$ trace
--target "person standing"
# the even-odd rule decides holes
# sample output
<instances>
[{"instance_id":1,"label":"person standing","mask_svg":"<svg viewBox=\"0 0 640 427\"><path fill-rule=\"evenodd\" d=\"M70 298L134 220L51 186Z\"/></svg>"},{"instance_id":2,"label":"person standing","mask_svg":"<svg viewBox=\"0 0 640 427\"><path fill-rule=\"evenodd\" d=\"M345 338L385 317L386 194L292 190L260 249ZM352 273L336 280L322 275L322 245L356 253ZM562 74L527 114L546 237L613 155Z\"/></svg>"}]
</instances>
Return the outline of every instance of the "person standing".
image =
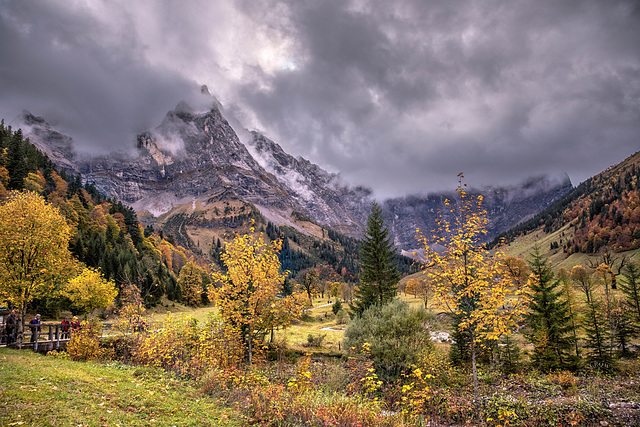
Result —
<instances>
[{"instance_id":1,"label":"person standing","mask_svg":"<svg viewBox=\"0 0 640 427\"><path fill-rule=\"evenodd\" d=\"M64 339L70 338L69 337L69 330L70 324L69 320L65 317L63 321L61 323L61 330L62 334L61 338Z\"/></svg>"},{"instance_id":2,"label":"person standing","mask_svg":"<svg viewBox=\"0 0 640 427\"><path fill-rule=\"evenodd\" d=\"M32 343L36 341L36 337L37 335L40 331L40 323L41 325L40 318L40 314L36 314L35 318L32 319L29 323L30 323L31 333L32 333L31 337L31 341Z\"/></svg>"},{"instance_id":3,"label":"person standing","mask_svg":"<svg viewBox=\"0 0 640 427\"><path fill-rule=\"evenodd\" d=\"M7 345L11 344L15 342L15 335L17 324L17 318L15 314L15 310L11 310L11 312L7 318L5 323L6 327L5 327L7 339Z\"/></svg>"},{"instance_id":4,"label":"person standing","mask_svg":"<svg viewBox=\"0 0 640 427\"><path fill-rule=\"evenodd\" d=\"M80 323L77 318L76 316L73 316L71 324L72 334L78 330L80 329Z\"/></svg>"}]
</instances>

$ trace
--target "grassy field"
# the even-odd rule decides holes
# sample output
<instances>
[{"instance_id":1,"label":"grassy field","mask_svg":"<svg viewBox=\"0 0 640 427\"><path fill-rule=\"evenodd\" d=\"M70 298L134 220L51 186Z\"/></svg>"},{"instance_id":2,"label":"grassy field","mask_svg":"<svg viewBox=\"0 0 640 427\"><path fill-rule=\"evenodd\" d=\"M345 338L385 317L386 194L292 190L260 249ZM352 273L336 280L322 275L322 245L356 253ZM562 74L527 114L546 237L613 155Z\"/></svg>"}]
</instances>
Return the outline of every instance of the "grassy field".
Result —
<instances>
[{"instance_id":1,"label":"grassy field","mask_svg":"<svg viewBox=\"0 0 640 427\"><path fill-rule=\"evenodd\" d=\"M275 342L285 342L288 348L301 353L330 354L343 350L342 342L347 324L340 324L332 311L332 307L335 302L335 298L330 299L318 297L313 299L313 306L307 312L306 321L299 321L283 330L275 330L274 337ZM169 303L169 305L160 305L148 313L151 322L163 322L169 314L176 316L183 315L189 316L197 320L202 325L212 313L217 313L217 308L213 306L194 308L177 304ZM398 298L408 303L413 309L424 308L424 302L419 298L398 292ZM320 346L309 346L308 336L315 338L323 337ZM348 309L348 303L342 302L343 309Z\"/></svg>"},{"instance_id":2,"label":"grassy field","mask_svg":"<svg viewBox=\"0 0 640 427\"><path fill-rule=\"evenodd\" d=\"M525 236L518 237L512 242L502 248L506 255L522 258L526 260L536 244L541 250L541 254L550 260L552 268L556 271L561 267L571 271L572 266L579 265L587 266L591 260L591 263L597 261L600 255L589 255L581 253L576 253L568 256L563 252L561 248L551 250L550 246L552 242L558 242L561 244L573 237L573 229L567 225L552 233L546 234L540 229ZM636 263L640 262L640 249L618 253L614 255L620 258L625 257Z\"/></svg>"},{"instance_id":3,"label":"grassy field","mask_svg":"<svg viewBox=\"0 0 640 427\"><path fill-rule=\"evenodd\" d=\"M20 351L0 348L0 426L149 426L153 425L172 426L244 426L241 416L233 411L219 406L216 402L202 394L198 389L157 370L129 367L118 362L108 363L80 363L42 355L24 350Z\"/></svg>"}]
</instances>

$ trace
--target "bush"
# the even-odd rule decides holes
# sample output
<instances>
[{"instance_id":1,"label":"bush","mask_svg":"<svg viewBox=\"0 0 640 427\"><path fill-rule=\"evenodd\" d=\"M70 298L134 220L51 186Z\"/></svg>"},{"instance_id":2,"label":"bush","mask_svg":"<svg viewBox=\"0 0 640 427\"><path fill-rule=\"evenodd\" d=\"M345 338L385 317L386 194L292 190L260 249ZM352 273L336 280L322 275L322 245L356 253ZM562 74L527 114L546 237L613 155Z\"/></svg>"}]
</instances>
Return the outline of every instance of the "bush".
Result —
<instances>
[{"instance_id":1,"label":"bush","mask_svg":"<svg viewBox=\"0 0 640 427\"><path fill-rule=\"evenodd\" d=\"M75 361L99 360L103 357L104 352L100 345L100 340L102 329L102 324L97 320L94 319L82 322L80 329L73 331L71 336L71 340L67 343L66 350L70 358Z\"/></svg>"},{"instance_id":2,"label":"bush","mask_svg":"<svg viewBox=\"0 0 640 427\"><path fill-rule=\"evenodd\" d=\"M312 334L308 334L307 339L307 343L304 344L305 347L321 347L324 340L326 336L326 334L322 335L314 336Z\"/></svg>"},{"instance_id":3,"label":"bush","mask_svg":"<svg viewBox=\"0 0 640 427\"><path fill-rule=\"evenodd\" d=\"M407 370L418 361L419 353L432 346L428 330L425 325L432 315L421 309L415 310L410 308L408 304L398 300L395 300L383 307L375 306L364 311L361 317L354 318L345 330L345 348L352 348L357 352L362 350L364 343L370 344L370 356L378 373L387 378L398 377L403 370Z\"/></svg>"},{"instance_id":4,"label":"bush","mask_svg":"<svg viewBox=\"0 0 640 427\"><path fill-rule=\"evenodd\" d=\"M235 368L241 360L243 355L243 348L238 332L224 324L221 320L213 318L202 328L198 326L196 321L188 317L183 317L176 319L169 316L160 329L140 334L132 341L131 356L133 362L145 366L152 366L175 372L185 377L200 378L208 371L215 367L225 370Z\"/></svg>"},{"instance_id":5,"label":"bush","mask_svg":"<svg viewBox=\"0 0 640 427\"><path fill-rule=\"evenodd\" d=\"M341 309L337 314L336 316L337 324L346 324L349 320L350 318L347 312L343 309Z\"/></svg>"}]
</instances>

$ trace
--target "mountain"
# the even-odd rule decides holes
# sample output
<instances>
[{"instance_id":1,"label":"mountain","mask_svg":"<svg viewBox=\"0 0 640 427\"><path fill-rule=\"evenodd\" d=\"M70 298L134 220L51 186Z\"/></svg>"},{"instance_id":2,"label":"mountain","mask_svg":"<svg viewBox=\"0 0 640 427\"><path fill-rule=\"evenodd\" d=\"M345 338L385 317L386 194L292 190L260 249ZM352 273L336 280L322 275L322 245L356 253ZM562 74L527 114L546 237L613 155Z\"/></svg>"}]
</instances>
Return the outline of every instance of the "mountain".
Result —
<instances>
[{"instance_id":1,"label":"mountain","mask_svg":"<svg viewBox=\"0 0 640 427\"><path fill-rule=\"evenodd\" d=\"M530 220L499 235L493 245L499 238L509 243L519 239L532 241L542 240L557 252L562 252L565 257L572 254L594 254L602 252L623 252L640 248L640 192L638 188L640 167L640 151L620 163L585 181Z\"/></svg>"},{"instance_id":2,"label":"mountain","mask_svg":"<svg viewBox=\"0 0 640 427\"><path fill-rule=\"evenodd\" d=\"M571 182L567 175L557 177L545 176L533 177L517 185L483 189L472 189L468 191L471 195L483 195L483 207L487 212L488 223L485 241L491 241L500 233L513 227L520 223L529 219L573 189ZM437 229L436 218L439 212L447 213L449 209L445 204L446 199L456 203L458 196L454 191L448 194L435 194L423 197L413 196L388 200L383 204L383 211L391 227L397 246L404 249L407 254L411 252L411 248L416 248L416 228L428 233L433 230Z\"/></svg>"},{"instance_id":3,"label":"mountain","mask_svg":"<svg viewBox=\"0 0 640 427\"><path fill-rule=\"evenodd\" d=\"M347 236L361 237L372 200L372 191L363 187L351 187L343 183L339 175L327 172L304 158L290 156L275 142L259 133L246 131L231 117L227 118L221 105L214 98L206 111L197 111L182 101L167 114L158 126L139 135L130 152L99 156L91 156L77 153L70 138L58 132L41 118L25 112L23 119L26 131L34 144L59 166L72 173L81 175L84 181L93 183L98 190L110 197L116 197L134 208L141 220L181 237L180 243L193 249L210 250L213 241L224 236L224 228L233 227L255 209L268 221L278 226L291 227L304 234L320 233L320 239L326 236L317 226L329 227ZM560 179L545 177L533 178L517 186L482 189L490 223L488 239L536 214L573 188L567 176ZM444 199L454 197L445 193L391 199L380 203L400 249L410 251L415 247L415 227L427 230L434 228L436 214L444 208Z\"/></svg>"},{"instance_id":4,"label":"mountain","mask_svg":"<svg viewBox=\"0 0 640 427\"><path fill-rule=\"evenodd\" d=\"M246 145L241 142L233 128L225 118L219 105L214 104L209 111L197 112L183 102L169 112L158 127L138 136L135 154L117 153L109 156L89 157L76 155L70 140L54 130L41 119L27 113L24 122L28 125L32 142L58 165L75 173L80 173L84 179L95 184L96 188L109 196L115 196L132 206L136 211L158 217L182 205L219 199L235 199L255 205L265 217L275 223L296 226L291 218L293 212L298 212L348 235L360 236L367 213L369 189L351 188L341 183L339 175L329 173L301 157L295 158L285 153L279 145L258 133L252 132Z\"/></svg>"}]
</instances>

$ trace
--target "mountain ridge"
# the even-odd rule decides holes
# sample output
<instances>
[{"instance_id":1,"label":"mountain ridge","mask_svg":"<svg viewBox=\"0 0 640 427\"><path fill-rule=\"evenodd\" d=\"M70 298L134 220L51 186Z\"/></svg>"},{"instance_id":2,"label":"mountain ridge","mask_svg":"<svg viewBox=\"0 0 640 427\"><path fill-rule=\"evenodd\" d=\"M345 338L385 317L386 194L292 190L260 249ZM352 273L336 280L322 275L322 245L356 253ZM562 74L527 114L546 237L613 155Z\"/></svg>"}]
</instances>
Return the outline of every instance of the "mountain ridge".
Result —
<instances>
[{"instance_id":1,"label":"mountain ridge","mask_svg":"<svg viewBox=\"0 0 640 427\"><path fill-rule=\"evenodd\" d=\"M316 222L352 237L361 238L372 199L372 191L365 187L351 187L344 183L339 174L327 172L303 157L294 157L284 151L280 145L256 131L243 131L241 140L237 122L232 127L220 104L215 101L207 111L196 111L184 102L179 102L175 109L168 112L156 128L139 134L133 147L134 153L118 153L92 157L76 154L71 138L55 130L41 118L25 112L24 121L35 145L60 166L81 176L108 196L114 196L131 206L150 223L161 216L169 215L181 206L197 203L207 204L207 200L225 195L253 204L268 220L280 225L299 227L291 216L296 212L309 217ZM573 186L565 175L560 181L537 176L519 185L475 191L484 194L490 221L489 238L532 216L570 190ZM415 229L429 229L447 194L416 195L389 199L380 204L400 250L411 251L415 246Z\"/></svg>"}]
</instances>

